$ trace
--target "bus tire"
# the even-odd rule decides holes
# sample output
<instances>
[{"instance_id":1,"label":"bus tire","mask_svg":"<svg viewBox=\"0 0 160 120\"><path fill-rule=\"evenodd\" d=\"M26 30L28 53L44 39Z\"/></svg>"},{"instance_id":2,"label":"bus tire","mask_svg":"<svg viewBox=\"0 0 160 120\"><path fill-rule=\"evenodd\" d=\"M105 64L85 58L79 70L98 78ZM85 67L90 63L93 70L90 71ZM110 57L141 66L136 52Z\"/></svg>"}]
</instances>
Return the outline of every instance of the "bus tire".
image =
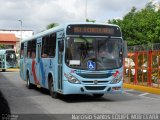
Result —
<instances>
[{"instance_id":1,"label":"bus tire","mask_svg":"<svg viewBox=\"0 0 160 120\"><path fill-rule=\"evenodd\" d=\"M48 84L49 90L51 97L56 99L57 97L58 99L58 93L53 91L54 90L53 79L54 78L50 77L49 80Z\"/></svg>"},{"instance_id":2,"label":"bus tire","mask_svg":"<svg viewBox=\"0 0 160 120\"><path fill-rule=\"evenodd\" d=\"M32 89L33 87L33 86L30 82L29 72L28 74L27 72L27 85L26 85L28 89Z\"/></svg>"},{"instance_id":3,"label":"bus tire","mask_svg":"<svg viewBox=\"0 0 160 120\"><path fill-rule=\"evenodd\" d=\"M6 72L6 69L2 69L2 72Z\"/></svg>"},{"instance_id":4,"label":"bus tire","mask_svg":"<svg viewBox=\"0 0 160 120\"><path fill-rule=\"evenodd\" d=\"M99 98L103 96L105 94L93 94L94 97Z\"/></svg>"}]
</instances>

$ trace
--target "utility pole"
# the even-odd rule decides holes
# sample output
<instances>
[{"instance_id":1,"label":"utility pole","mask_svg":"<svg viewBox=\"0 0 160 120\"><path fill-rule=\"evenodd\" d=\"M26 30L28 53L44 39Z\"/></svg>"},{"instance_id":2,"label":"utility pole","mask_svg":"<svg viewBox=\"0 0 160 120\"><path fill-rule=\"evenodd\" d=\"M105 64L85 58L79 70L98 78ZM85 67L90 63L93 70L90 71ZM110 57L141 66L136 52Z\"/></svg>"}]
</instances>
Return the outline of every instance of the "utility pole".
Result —
<instances>
[{"instance_id":1,"label":"utility pole","mask_svg":"<svg viewBox=\"0 0 160 120\"><path fill-rule=\"evenodd\" d=\"M20 39L19 43L21 46L22 38L22 20L19 19L18 21L20 22Z\"/></svg>"},{"instance_id":2,"label":"utility pole","mask_svg":"<svg viewBox=\"0 0 160 120\"><path fill-rule=\"evenodd\" d=\"M87 0L85 0L85 22L87 19Z\"/></svg>"},{"instance_id":3,"label":"utility pole","mask_svg":"<svg viewBox=\"0 0 160 120\"><path fill-rule=\"evenodd\" d=\"M22 20L19 19L18 21L20 22L20 35L19 46L19 50L16 52L20 53L21 46L22 38Z\"/></svg>"}]
</instances>

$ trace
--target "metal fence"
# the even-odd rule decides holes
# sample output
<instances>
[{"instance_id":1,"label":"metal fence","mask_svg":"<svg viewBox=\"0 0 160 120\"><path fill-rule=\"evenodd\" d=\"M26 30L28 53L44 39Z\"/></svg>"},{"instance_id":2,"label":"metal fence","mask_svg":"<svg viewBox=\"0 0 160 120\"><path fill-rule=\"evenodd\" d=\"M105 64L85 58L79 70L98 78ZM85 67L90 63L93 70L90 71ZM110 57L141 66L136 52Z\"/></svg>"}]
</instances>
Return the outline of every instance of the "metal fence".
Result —
<instances>
[{"instance_id":1,"label":"metal fence","mask_svg":"<svg viewBox=\"0 0 160 120\"><path fill-rule=\"evenodd\" d=\"M126 59L125 57L124 75L125 78L124 81L126 83L139 85L148 86L159 88L160 88L160 44L154 44L150 46L145 45L137 46L128 47L128 56Z\"/></svg>"}]
</instances>

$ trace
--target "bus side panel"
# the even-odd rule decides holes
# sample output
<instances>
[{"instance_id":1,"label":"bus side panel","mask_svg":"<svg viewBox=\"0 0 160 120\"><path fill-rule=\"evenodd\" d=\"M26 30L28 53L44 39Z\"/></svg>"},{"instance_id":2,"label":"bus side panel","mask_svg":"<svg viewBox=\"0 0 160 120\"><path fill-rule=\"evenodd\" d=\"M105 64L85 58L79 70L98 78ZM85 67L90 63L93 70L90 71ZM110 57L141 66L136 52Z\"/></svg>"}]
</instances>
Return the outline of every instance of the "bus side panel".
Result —
<instances>
[{"instance_id":1,"label":"bus side panel","mask_svg":"<svg viewBox=\"0 0 160 120\"><path fill-rule=\"evenodd\" d=\"M22 79L26 81L26 71L27 71L26 67L26 63L27 57L26 59L27 55L27 42L24 43L24 48L22 56L20 60L20 75Z\"/></svg>"},{"instance_id":2,"label":"bus side panel","mask_svg":"<svg viewBox=\"0 0 160 120\"><path fill-rule=\"evenodd\" d=\"M55 66L55 59L53 58L42 58L40 61L40 65L39 63L40 69L40 75L39 73L40 77L40 85L45 88L48 89L48 80L49 74L52 75L53 80L54 82L55 76L55 68L54 70Z\"/></svg>"},{"instance_id":3,"label":"bus side panel","mask_svg":"<svg viewBox=\"0 0 160 120\"><path fill-rule=\"evenodd\" d=\"M20 75L22 79L26 81L27 80L27 76L28 64L28 60L21 59L20 62Z\"/></svg>"},{"instance_id":4,"label":"bus side panel","mask_svg":"<svg viewBox=\"0 0 160 120\"><path fill-rule=\"evenodd\" d=\"M33 59L29 59L28 58L27 62L26 66L27 64L27 69L29 73L30 83L35 84L32 71L32 63Z\"/></svg>"},{"instance_id":5,"label":"bus side panel","mask_svg":"<svg viewBox=\"0 0 160 120\"><path fill-rule=\"evenodd\" d=\"M26 64L23 59L21 60L20 61L20 75L22 79L26 81L26 73L27 69L26 68Z\"/></svg>"},{"instance_id":6,"label":"bus side panel","mask_svg":"<svg viewBox=\"0 0 160 120\"><path fill-rule=\"evenodd\" d=\"M23 65L24 67L24 62L22 61L24 61L22 57L20 60L20 76L24 81L24 68Z\"/></svg>"},{"instance_id":7,"label":"bus side panel","mask_svg":"<svg viewBox=\"0 0 160 120\"><path fill-rule=\"evenodd\" d=\"M6 58L5 54L0 54L0 69L5 69L6 67L5 68L6 64L5 66L6 61L5 63L6 59L4 58Z\"/></svg>"}]
</instances>

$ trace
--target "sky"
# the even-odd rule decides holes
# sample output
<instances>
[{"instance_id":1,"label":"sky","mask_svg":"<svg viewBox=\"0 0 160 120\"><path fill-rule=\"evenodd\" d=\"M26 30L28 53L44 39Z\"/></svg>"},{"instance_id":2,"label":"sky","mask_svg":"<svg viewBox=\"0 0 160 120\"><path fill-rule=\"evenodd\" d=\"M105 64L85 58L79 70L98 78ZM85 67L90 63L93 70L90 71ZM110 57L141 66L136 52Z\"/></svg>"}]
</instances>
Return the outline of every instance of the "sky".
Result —
<instances>
[{"instance_id":1,"label":"sky","mask_svg":"<svg viewBox=\"0 0 160 120\"><path fill-rule=\"evenodd\" d=\"M57 23L62 24L68 22L84 22L86 18L96 20L96 22L104 23L109 19L123 18L123 16L129 12L134 5L138 10L139 10L145 7L146 3L147 3L151 0L0 0L0 29L12 30L16 30L21 28L21 24L19 20L23 21L22 22L22 29L29 30L33 30L35 33L46 29L46 26L51 23Z\"/></svg>"}]
</instances>

